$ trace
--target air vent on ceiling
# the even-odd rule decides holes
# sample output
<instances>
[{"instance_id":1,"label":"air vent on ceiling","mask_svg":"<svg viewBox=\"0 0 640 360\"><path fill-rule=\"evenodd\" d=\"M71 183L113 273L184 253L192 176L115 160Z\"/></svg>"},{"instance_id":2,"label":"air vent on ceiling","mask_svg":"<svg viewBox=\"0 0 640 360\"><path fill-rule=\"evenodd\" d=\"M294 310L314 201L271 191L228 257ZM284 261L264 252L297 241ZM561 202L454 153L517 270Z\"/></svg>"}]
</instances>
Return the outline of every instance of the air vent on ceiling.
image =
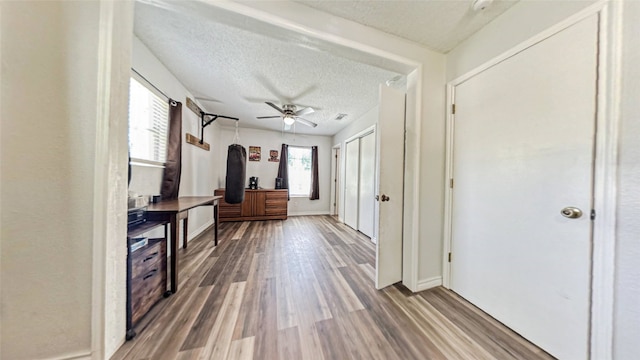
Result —
<instances>
[{"instance_id":1,"label":"air vent on ceiling","mask_svg":"<svg viewBox=\"0 0 640 360\"><path fill-rule=\"evenodd\" d=\"M338 120L339 121L343 119L343 118L347 116L347 114L341 113L339 113L335 118L334 120Z\"/></svg>"}]
</instances>

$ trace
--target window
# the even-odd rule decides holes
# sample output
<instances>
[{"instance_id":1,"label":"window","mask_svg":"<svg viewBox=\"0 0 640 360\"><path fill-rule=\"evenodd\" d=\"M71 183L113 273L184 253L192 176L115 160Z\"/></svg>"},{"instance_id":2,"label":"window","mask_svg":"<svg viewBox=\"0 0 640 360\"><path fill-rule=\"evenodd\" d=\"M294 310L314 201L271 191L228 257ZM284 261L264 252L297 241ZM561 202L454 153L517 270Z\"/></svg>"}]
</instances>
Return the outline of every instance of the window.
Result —
<instances>
[{"instance_id":1,"label":"window","mask_svg":"<svg viewBox=\"0 0 640 360\"><path fill-rule=\"evenodd\" d=\"M133 162L161 165L165 164L166 156L168 121L168 102L161 98L135 79L131 77L130 84L129 113L129 146L130 156Z\"/></svg>"},{"instance_id":2,"label":"window","mask_svg":"<svg viewBox=\"0 0 640 360\"><path fill-rule=\"evenodd\" d=\"M309 196L311 184L311 148L294 147L290 146L288 148L288 165L289 187L290 196Z\"/></svg>"}]
</instances>

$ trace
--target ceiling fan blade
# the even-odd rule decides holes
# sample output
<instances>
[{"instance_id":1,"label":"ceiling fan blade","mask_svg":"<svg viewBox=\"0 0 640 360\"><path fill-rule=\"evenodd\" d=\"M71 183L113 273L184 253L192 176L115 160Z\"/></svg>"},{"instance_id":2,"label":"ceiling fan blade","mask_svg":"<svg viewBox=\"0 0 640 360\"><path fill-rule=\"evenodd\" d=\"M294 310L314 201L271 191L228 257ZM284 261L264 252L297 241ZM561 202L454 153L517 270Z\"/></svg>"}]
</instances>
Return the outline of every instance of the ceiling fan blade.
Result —
<instances>
[{"instance_id":1,"label":"ceiling fan blade","mask_svg":"<svg viewBox=\"0 0 640 360\"><path fill-rule=\"evenodd\" d=\"M270 102L265 102L265 103L278 111L283 114L284 114L284 110L283 110L277 106Z\"/></svg>"},{"instance_id":2,"label":"ceiling fan blade","mask_svg":"<svg viewBox=\"0 0 640 360\"><path fill-rule=\"evenodd\" d=\"M296 116L302 116L310 114L314 112L314 109L310 107L306 107L306 108L296 111Z\"/></svg>"},{"instance_id":3,"label":"ceiling fan blade","mask_svg":"<svg viewBox=\"0 0 640 360\"><path fill-rule=\"evenodd\" d=\"M283 116L279 116L279 115L277 116L265 116L257 117L257 119L267 119L276 118L280 118Z\"/></svg>"},{"instance_id":4,"label":"ceiling fan blade","mask_svg":"<svg viewBox=\"0 0 640 360\"><path fill-rule=\"evenodd\" d=\"M295 120L305 125L316 128L318 124L315 123L311 121L298 117L296 117Z\"/></svg>"}]
</instances>

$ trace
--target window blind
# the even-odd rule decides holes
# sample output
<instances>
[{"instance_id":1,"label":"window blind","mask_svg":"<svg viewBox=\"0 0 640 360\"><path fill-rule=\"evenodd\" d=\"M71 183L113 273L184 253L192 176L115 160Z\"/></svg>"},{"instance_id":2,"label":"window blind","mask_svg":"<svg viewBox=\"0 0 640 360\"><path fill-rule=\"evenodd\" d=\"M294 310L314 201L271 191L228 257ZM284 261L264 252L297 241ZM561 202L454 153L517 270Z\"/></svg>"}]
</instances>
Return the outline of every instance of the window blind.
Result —
<instances>
[{"instance_id":1,"label":"window blind","mask_svg":"<svg viewBox=\"0 0 640 360\"><path fill-rule=\"evenodd\" d=\"M167 137L168 127L168 103L135 79L131 77L130 86L129 117L129 143L130 155L132 159L159 164L164 164L166 160Z\"/></svg>"}]
</instances>

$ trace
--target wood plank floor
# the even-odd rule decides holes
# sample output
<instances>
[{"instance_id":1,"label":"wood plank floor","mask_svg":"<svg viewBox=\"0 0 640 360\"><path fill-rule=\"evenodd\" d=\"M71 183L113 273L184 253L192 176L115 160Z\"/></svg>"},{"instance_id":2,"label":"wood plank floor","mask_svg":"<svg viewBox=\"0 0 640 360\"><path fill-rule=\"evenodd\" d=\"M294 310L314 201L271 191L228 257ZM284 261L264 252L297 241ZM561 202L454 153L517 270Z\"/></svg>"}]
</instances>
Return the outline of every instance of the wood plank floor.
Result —
<instances>
[{"instance_id":1,"label":"wood plank floor","mask_svg":"<svg viewBox=\"0 0 640 360\"><path fill-rule=\"evenodd\" d=\"M180 258L181 273L178 293L160 302L136 327L137 337L123 345L111 359L391 359L551 359L553 358L455 294L443 288L436 288L413 295L401 285L392 286L380 291L374 289L375 248L368 238L327 216L290 217L287 221L267 221L224 223L220 227L220 245L214 248L209 231L191 242L187 250L181 249Z\"/></svg>"}]
</instances>

